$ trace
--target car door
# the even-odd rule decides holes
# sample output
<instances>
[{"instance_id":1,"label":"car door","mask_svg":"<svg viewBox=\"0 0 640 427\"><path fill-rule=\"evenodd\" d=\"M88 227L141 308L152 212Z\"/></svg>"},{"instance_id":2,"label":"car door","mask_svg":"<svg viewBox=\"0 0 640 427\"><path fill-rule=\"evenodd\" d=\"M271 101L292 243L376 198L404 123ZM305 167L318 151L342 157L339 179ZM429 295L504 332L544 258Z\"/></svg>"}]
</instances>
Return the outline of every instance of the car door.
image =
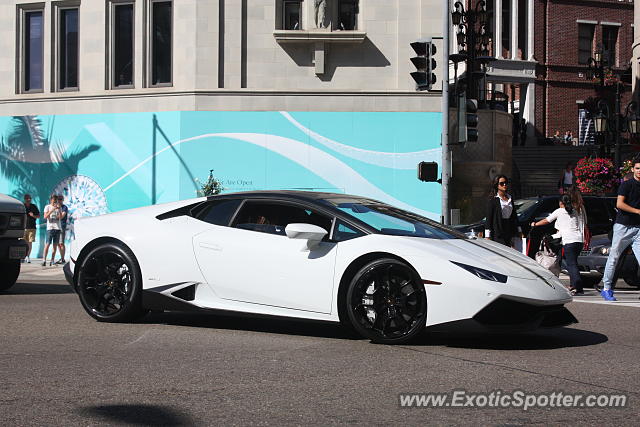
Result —
<instances>
[{"instance_id":1,"label":"car door","mask_svg":"<svg viewBox=\"0 0 640 427\"><path fill-rule=\"evenodd\" d=\"M202 273L213 290L222 299L324 313L330 313L336 252L336 243L327 240L310 250L306 250L306 241L288 238L285 234L285 227L291 223L309 223L323 227L329 232L331 228L332 218L299 204L264 200L248 200L242 206L229 227L214 226L194 237L194 251Z\"/></svg>"}]
</instances>

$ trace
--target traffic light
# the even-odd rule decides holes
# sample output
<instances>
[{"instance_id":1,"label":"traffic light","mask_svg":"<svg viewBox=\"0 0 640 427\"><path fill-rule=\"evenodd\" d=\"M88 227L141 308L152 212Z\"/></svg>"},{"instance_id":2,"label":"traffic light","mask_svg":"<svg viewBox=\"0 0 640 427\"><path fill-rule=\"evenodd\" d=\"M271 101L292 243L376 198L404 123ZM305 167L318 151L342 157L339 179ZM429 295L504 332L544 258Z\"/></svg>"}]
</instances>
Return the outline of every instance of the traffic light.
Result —
<instances>
[{"instance_id":1,"label":"traffic light","mask_svg":"<svg viewBox=\"0 0 640 427\"><path fill-rule=\"evenodd\" d=\"M411 46L418 56L412 57L411 61L418 70L410 74L416 83L416 90L420 91L427 90L431 90L437 79L433 71L436 67L436 62L433 56L436 54L436 46L433 44L432 39L428 38L411 43Z\"/></svg>"},{"instance_id":2,"label":"traffic light","mask_svg":"<svg viewBox=\"0 0 640 427\"><path fill-rule=\"evenodd\" d=\"M420 162L418 165L418 179L425 182L438 182L438 164L435 162Z\"/></svg>"},{"instance_id":3,"label":"traffic light","mask_svg":"<svg viewBox=\"0 0 640 427\"><path fill-rule=\"evenodd\" d=\"M478 140L478 113L477 115L478 107L478 101L475 99L467 99L466 95L463 91L458 98L458 143L475 142Z\"/></svg>"}]
</instances>

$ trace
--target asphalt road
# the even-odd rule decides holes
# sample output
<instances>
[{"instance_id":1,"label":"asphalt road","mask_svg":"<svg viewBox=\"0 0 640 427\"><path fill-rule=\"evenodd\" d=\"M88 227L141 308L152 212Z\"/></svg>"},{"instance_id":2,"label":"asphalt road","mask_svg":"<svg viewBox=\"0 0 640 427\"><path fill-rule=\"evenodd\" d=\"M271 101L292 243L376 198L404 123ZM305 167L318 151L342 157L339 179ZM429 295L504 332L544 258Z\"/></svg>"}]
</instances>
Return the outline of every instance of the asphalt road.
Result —
<instances>
[{"instance_id":1,"label":"asphalt road","mask_svg":"<svg viewBox=\"0 0 640 427\"><path fill-rule=\"evenodd\" d=\"M623 292L626 303L601 303L596 296L584 298L568 307L581 322L572 327L512 336L468 335L428 332L412 345L383 346L347 336L339 326L299 322L166 313L149 315L136 324L107 324L95 322L82 309L76 296L61 279L60 268L31 266L12 290L0 295L0 425L272 425L335 424L406 425L461 424L465 425L584 424L637 425L640 408L640 345L639 340L640 304L638 291ZM451 392L463 389L471 393L522 391L526 393L624 394L629 397L626 408L457 408L400 408L399 393Z\"/></svg>"}]
</instances>

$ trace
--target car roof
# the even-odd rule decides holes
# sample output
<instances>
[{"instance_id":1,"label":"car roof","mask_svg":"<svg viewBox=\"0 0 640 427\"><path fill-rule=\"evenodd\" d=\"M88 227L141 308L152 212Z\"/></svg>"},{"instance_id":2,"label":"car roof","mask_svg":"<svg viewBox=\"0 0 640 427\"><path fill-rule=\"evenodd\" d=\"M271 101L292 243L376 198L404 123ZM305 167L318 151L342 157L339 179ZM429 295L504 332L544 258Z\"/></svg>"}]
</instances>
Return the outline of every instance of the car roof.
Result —
<instances>
[{"instance_id":1,"label":"car roof","mask_svg":"<svg viewBox=\"0 0 640 427\"><path fill-rule=\"evenodd\" d=\"M370 201L374 199L342 193L322 192L299 190L263 190L261 191L252 191L229 193L207 197L211 200L211 199L227 197L254 198L276 198L285 197L291 199L314 202L320 200L338 198L350 198Z\"/></svg>"}]
</instances>

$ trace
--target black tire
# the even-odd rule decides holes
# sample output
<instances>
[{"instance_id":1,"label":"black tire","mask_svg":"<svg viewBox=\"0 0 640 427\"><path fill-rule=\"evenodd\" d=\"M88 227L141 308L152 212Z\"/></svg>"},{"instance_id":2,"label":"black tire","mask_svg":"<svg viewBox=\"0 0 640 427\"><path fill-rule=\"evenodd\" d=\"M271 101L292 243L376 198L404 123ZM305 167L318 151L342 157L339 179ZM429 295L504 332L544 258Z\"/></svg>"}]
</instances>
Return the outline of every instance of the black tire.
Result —
<instances>
[{"instance_id":1,"label":"black tire","mask_svg":"<svg viewBox=\"0 0 640 427\"><path fill-rule=\"evenodd\" d=\"M597 290L597 286L599 282L603 279L600 277L582 277L582 283L584 288L593 288Z\"/></svg>"},{"instance_id":2,"label":"black tire","mask_svg":"<svg viewBox=\"0 0 640 427\"><path fill-rule=\"evenodd\" d=\"M387 344L400 344L408 342L420 333L424 328L426 323L427 307L426 293L423 282L413 268L403 262L388 257L370 262L359 270L350 282L345 299L345 308L350 324L357 333L376 343Z\"/></svg>"},{"instance_id":3,"label":"black tire","mask_svg":"<svg viewBox=\"0 0 640 427\"><path fill-rule=\"evenodd\" d=\"M21 265L19 260L13 260L9 261L0 262L0 291L5 291L12 287L16 282L18 278L20 271Z\"/></svg>"},{"instance_id":4,"label":"black tire","mask_svg":"<svg viewBox=\"0 0 640 427\"><path fill-rule=\"evenodd\" d=\"M625 275L624 280L626 284L633 287L640 288L640 277L639 279L637 275L635 276L626 276Z\"/></svg>"},{"instance_id":5,"label":"black tire","mask_svg":"<svg viewBox=\"0 0 640 427\"><path fill-rule=\"evenodd\" d=\"M126 322L134 320L146 314L141 305L142 279L139 266L135 257L129 248L117 243L105 243L94 248L82 259L77 269L78 273L77 288L78 294L83 307L89 315L100 321L111 322Z\"/></svg>"}]
</instances>

